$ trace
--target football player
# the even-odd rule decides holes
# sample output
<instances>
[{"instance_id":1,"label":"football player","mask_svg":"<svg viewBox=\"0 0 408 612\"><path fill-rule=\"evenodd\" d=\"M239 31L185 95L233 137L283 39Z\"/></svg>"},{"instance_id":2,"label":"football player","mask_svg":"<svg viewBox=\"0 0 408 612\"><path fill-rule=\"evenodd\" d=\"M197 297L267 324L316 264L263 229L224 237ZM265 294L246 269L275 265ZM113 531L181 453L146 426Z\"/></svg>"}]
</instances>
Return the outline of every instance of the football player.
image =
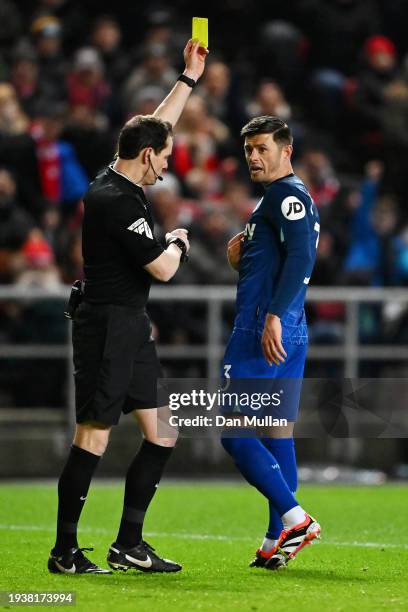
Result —
<instances>
[{"instance_id":1,"label":"football player","mask_svg":"<svg viewBox=\"0 0 408 612\"><path fill-rule=\"evenodd\" d=\"M272 116L261 116L253 119L241 129L246 159L252 181L263 184L265 192L253 211L243 232L232 239L227 247L230 264L239 272L235 321L233 331L226 349L223 364L225 378L233 380L244 379L280 379L279 386L290 391L280 416L286 416L287 425L266 427L256 436L249 436L246 428L223 431L222 443L243 476L267 498L269 503L269 523L264 540L250 566L278 569L285 566L307 544L320 537L320 525L300 505L295 497L297 486L297 471L293 432L297 414L308 341L304 305L305 297L315 260L320 228L318 211L303 182L294 174L291 163L293 140L289 126L280 118ZM239 406L233 409L237 411L245 412Z\"/></svg>"}]
</instances>

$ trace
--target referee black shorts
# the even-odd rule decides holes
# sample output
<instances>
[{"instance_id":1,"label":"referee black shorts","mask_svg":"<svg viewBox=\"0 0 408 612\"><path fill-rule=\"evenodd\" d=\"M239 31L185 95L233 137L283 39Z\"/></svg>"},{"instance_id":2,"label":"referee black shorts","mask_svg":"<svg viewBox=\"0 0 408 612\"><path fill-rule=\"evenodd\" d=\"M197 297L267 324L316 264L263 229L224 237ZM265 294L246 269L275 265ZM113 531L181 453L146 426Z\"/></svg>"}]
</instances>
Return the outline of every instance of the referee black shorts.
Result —
<instances>
[{"instance_id":1,"label":"referee black shorts","mask_svg":"<svg viewBox=\"0 0 408 612\"><path fill-rule=\"evenodd\" d=\"M145 310L118 305L96 305L83 302L76 311L73 323L73 350L76 412L77 423L94 421L109 425L117 424L122 412L126 414L136 409L145 409L158 407L158 380L162 375L160 363L157 356L155 343L151 335L151 322Z\"/></svg>"}]
</instances>

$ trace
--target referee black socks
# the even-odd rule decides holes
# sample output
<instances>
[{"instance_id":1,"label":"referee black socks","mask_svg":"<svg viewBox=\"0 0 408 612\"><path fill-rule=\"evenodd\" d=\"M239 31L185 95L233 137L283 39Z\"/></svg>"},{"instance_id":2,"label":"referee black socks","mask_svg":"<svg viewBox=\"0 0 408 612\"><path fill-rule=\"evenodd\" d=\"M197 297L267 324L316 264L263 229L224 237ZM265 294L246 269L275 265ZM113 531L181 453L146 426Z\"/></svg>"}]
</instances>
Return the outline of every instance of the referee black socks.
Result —
<instances>
[{"instance_id":1,"label":"referee black socks","mask_svg":"<svg viewBox=\"0 0 408 612\"><path fill-rule=\"evenodd\" d=\"M56 544L53 550L54 554L61 554L68 549L74 547L78 547L77 536L77 524L87 496L92 477L101 457L73 445L58 483L58 511Z\"/></svg>"},{"instance_id":2,"label":"referee black socks","mask_svg":"<svg viewBox=\"0 0 408 612\"><path fill-rule=\"evenodd\" d=\"M129 467L126 478L123 513L116 542L126 549L136 546L142 539L142 532L144 517L148 507L155 493L163 473L166 464L174 448L160 446L144 439L135 458Z\"/></svg>"}]
</instances>

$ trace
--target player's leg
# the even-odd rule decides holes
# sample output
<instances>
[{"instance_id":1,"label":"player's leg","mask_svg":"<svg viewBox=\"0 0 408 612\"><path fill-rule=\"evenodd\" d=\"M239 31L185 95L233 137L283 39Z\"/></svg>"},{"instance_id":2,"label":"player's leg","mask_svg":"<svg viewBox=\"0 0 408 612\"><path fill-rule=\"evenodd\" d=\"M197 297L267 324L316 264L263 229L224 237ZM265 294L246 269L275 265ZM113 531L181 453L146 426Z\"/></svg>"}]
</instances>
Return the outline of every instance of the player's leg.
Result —
<instances>
[{"instance_id":1,"label":"player's leg","mask_svg":"<svg viewBox=\"0 0 408 612\"><path fill-rule=\"evenodd\" d=\"M288 520L299 522L303 520L304 514L288 486L275 457L259 438L253 436L249 437L247 430L243 429L225 431L221 439L222 444L226 451L230 454L239 470L249 483L257 488L275 507L280 517L288 515ZM262 376L269 377L271 369L264 358L260 344L260 337L256 330L245 330L235 329L228 344L224 358L224 373L226 378L231 378L231 385L228 390L253 390L253 380L246 382L247 379L255 379ZM263 386L268 385L266 381L259 383ZM234 417L238 416L234 411Z\"/></svg>"},{"instance_id":2,"label":"player's leg","mask_svg":"<svg viewBox=\"0 0 408 612\"><path fill-rule=\"evenodd\" d=\"M306 518L295 526L282 521L278 511L274 504L269 501L269 521L267 533L252 565L269 567L267 569L277 569L287 564L288 560L294 557L305 544L320 536L320 526L313 518L306 514ZM294 441L293 436L294 423L289 421L287 426L278 428L273 427L264 429L260 432L264 444L276 458L287 483L293 494L297 489L297 467ZM280 372L279 381L283 385L288 406L282 409L287 410L293 418L294 408L297 416L307 349L307 345L301 344L285 344L288 355L286 362Z\"/></svg>"},{"instance_id":3,"label":"player's leg","mask_svg":"<svg viewBox=\"0 0 408 612\"><path fill-rule=\"evenodd\" d=\"M55 545L51 552L48 564L49 570L54 573L110 573L109 570L105 570L98 567L86 558L79 547L77 536L77 527L93 475L104 452L108 443L111 426L93 422L77 424L74 440L66 463L58 482L58 501L57 532Z\"/></svg>"},{"instance_id":4,"label":"player's leg","mask_svg":"<svg viewBox=\"0 0 408 612\"><path fill-rule=\"evenodd\" d=\"M305 512L300 506L290 489L283 475L279 464L276 458L257 437L248 437L249 433L246 428L236 429L224 432L221 441L224 448L230 454L239 470L249 483L258 489L271 503L277 511L286 526L296 525L304 519Z\"/></svg>"},{"instance_id":5,"label":"player's leg","mask_svg":"<svg viewBox=\"0 0 408 612\"><path fill-rule=\"evenodd\" d=\"M121 521L116 541L111 545L108 555L108 563L114 569L135 569L152 572L175 572L181 569L180 565L172 561L160 558L155 552L153 548L144 541L142 535L144 519L148 508L156 492L167 462L171 455L177 439L176 432L172 428L171 437L164 438L158 436L158 411L163 409L152 408L148 409L135 410L134 414L143 435L143 440L137 453L127 471L124 498L124 503Z\"/></svg>"},{"instance_id":6,"label":"player's leg","mask_svg":"<svg viewBox=\"0 0 408 612\"><path fill-rule=\"evenodd\" d=\"M283 476L291 492L295 495L298 483L295 447L293 435L294 423L290 421L286 427L265 428L262 432L262 442L266 447L275 457L280 467ZM269 519L268 528L260 548L263 552L268 553L277 545L280 535L283 529L283 524L280 516L273 504L269 501Z\"/></svg>"}]
</instances>

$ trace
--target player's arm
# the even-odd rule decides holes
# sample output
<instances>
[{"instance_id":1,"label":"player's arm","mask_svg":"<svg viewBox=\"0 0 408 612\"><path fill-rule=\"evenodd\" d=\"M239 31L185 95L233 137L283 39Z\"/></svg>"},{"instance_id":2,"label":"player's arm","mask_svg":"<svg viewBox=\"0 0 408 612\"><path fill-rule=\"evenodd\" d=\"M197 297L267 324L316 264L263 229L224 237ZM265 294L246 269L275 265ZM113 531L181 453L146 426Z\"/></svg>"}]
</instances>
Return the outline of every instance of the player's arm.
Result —
<instances>
[{"instance_id":1,"label":"player's arm","mask_svg":"<svg viewBox=\"0 0 408 612\"><path fill-rule=\"evenodd\" d=\"M172 126L175 126L193 89L187 84L181 81L177 81L173 88L167 96L155 111L153 115L171 123ZM186 77L193 79L194 81L198 81L204 70L206 57L209 51L199 46L199 42L195 42L189 40L183 52L185 64L185 69L183 73Z\"/></svg>"},{"instance_id":2,"label":"player's arm","mask_svg":"<svg viewBox=\"0 0 408 612\"><path fill-rule=\"evenodd\" d=\"M311 240L309 224L305 216L302 220L288 221L282 223L286 249L286 256L282 270L271 302L268 309L268 313L275 315L281 318L284 314L299 292L308 282L313 264L314 256L311 251Z\"/></svg>"},{"instance_id":3,"label":"player's arm","mask_svg":"<svg viewBox=\"0 0 408 612\"><path fill-rule=\"evenodd\" d=\"M270 365L274 362L277 366L284 361L286 354L282 344L282 334L281 319L284 314L299 292L308 281L313 267L314 255L311 251L311 242L310 229L304 204L302 204L304 213L303 217L292 220L290 215L285 214L279 206L278 218L274 220L279 230L283 232L286 249L286 258L271 302L268 308L262 339L262 345L265 357Z\"/></svg>"}]
</instances>

